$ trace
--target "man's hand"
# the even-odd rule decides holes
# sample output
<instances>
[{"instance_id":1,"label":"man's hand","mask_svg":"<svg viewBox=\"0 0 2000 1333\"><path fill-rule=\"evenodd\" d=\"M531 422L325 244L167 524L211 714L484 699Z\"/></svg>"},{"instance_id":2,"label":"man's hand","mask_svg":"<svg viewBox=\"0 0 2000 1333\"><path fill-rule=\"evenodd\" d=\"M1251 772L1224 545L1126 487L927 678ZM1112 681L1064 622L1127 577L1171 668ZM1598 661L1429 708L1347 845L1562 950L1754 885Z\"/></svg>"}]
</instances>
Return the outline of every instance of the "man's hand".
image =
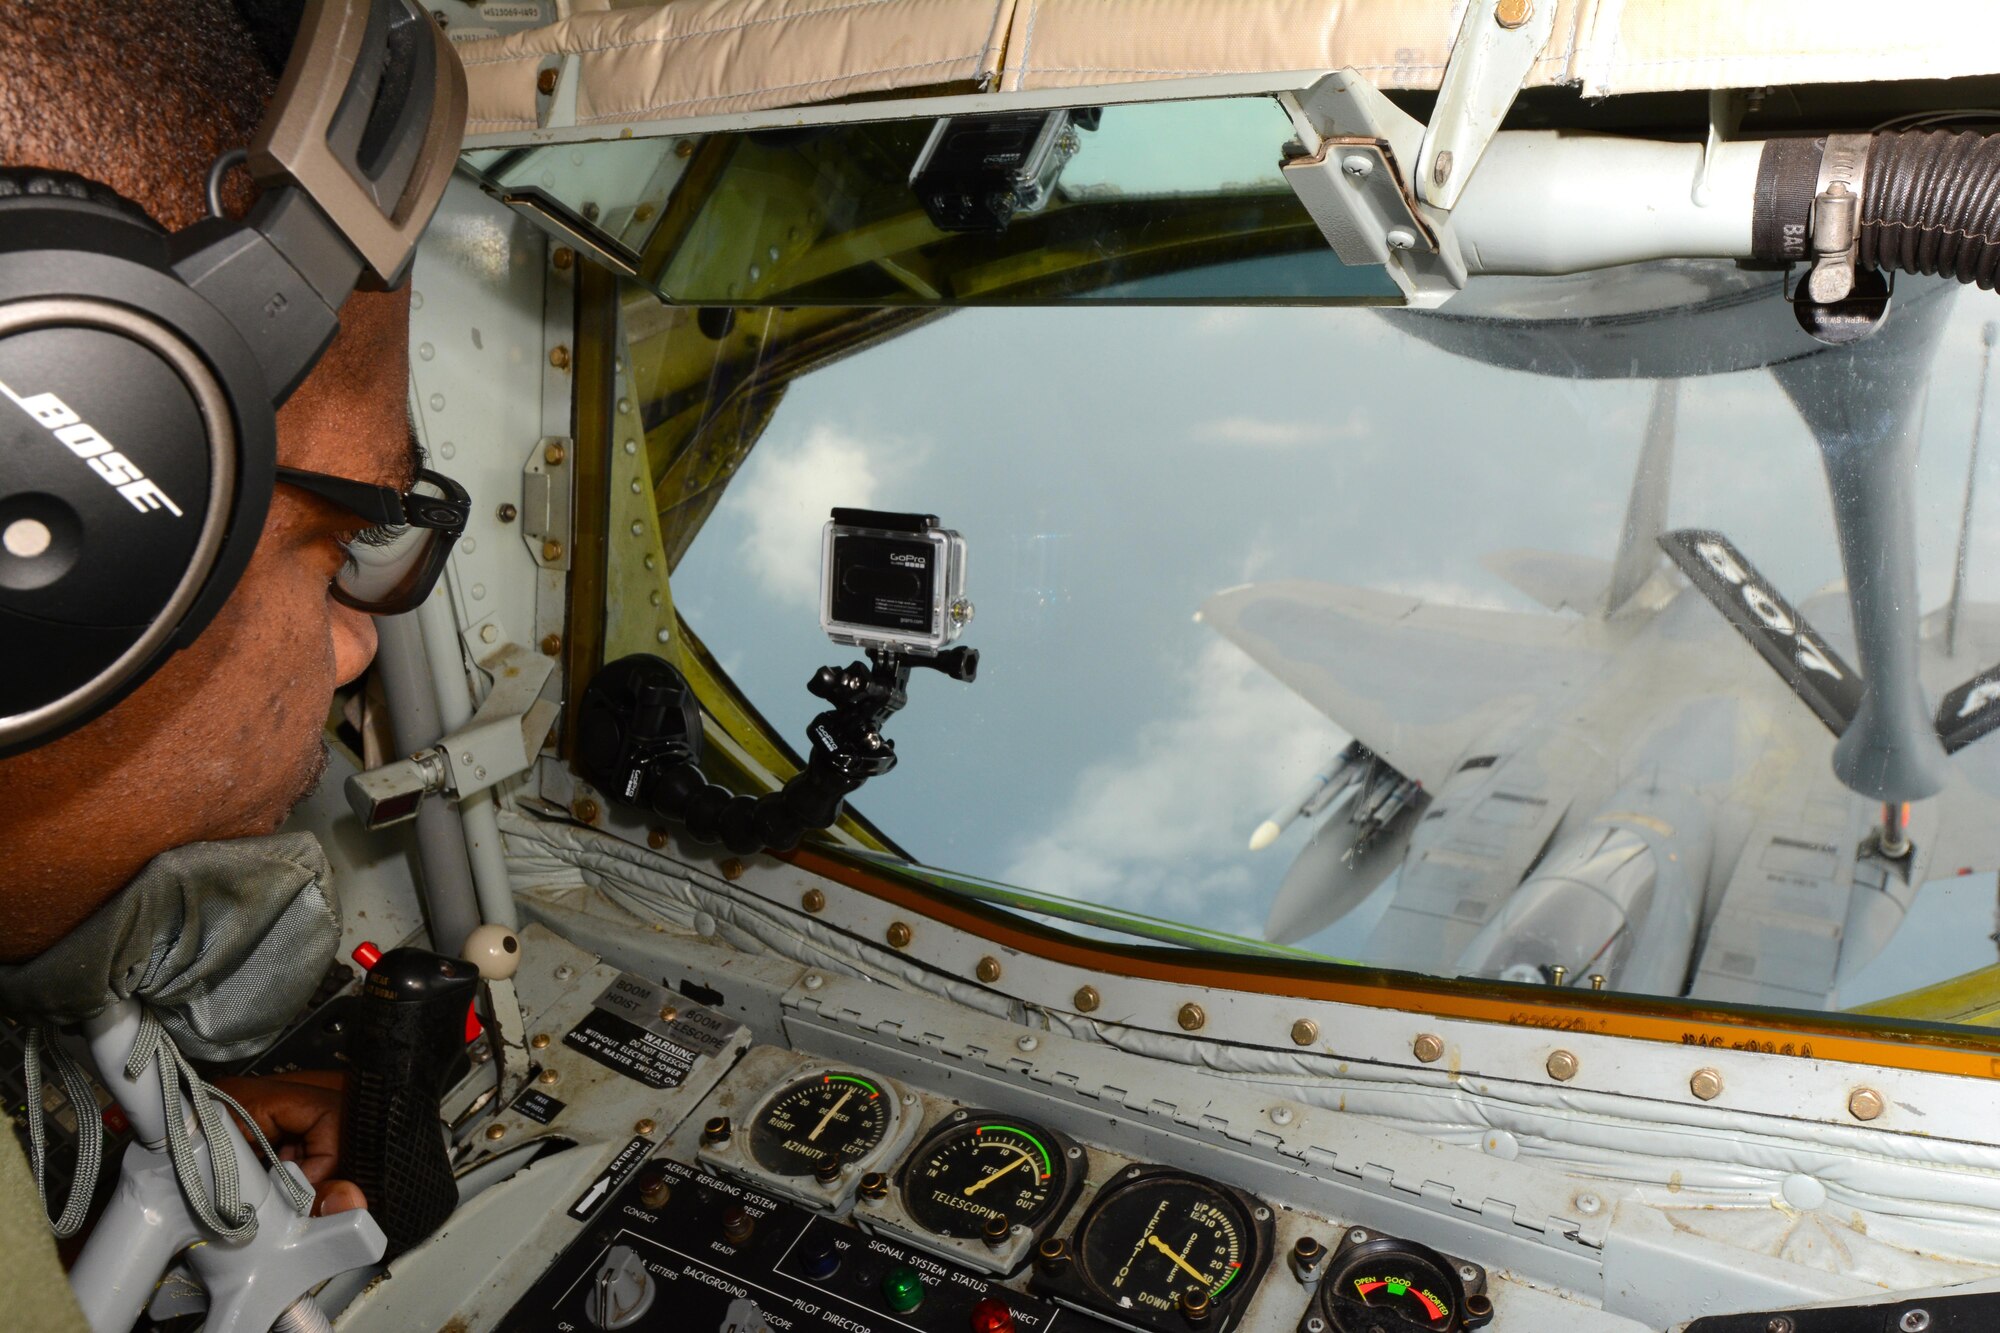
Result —
<instances>
[{"instance_id":1,"label":"man's hand","mask_svg":"<svg viewBox=\"0 0 2000 1333\"><path fill-rule=\"evenodd\" d=\"M367 1206L360 1187L350 1182L331 1178L339 1159L340 1123L345 1075L330 1071L299 1071L282 1075L222 1078L214 1085L239 1101L276 1148L280 1159L296 1162L315 1189L314 1215L326 1215Z\"/></svg>"}]
</instances>

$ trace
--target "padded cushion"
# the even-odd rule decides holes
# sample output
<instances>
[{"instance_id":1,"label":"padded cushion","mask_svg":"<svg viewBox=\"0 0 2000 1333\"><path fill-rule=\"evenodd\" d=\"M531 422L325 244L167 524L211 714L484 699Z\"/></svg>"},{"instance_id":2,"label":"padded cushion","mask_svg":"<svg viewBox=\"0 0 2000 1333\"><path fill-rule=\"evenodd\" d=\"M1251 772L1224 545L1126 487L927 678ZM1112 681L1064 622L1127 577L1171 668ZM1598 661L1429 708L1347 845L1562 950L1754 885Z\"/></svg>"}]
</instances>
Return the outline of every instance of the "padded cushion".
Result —
<instances>
[{"instance_id":1,"label":"padded cushion","mask_svg":"<svg viewBox=\"0 0 2000 1333\"><path fill-rule=\"evenodd\" d=\"M102 206L159 231L158 225L145 210L106 185L71 172L37 168L0 167L0 208L15 200L38 198L64 198L83 201Z\"/></svg>"}]
</instances>

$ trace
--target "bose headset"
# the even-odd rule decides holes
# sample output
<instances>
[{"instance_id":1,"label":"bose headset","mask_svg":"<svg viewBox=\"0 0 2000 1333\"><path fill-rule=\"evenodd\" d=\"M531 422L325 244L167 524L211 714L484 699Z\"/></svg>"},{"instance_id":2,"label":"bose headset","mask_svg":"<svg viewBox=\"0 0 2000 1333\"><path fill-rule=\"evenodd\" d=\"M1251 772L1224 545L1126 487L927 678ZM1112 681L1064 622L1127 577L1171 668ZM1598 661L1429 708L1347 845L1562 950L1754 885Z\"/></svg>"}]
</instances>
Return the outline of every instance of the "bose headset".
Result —
<instances>
[{"instance_id":1,"label":"bose headset","mask_svg":"<svg viewBox=\"0 0 2000 1333\"><path fill-rule=\"evenodd\" d=\"M426 11L410 0L309 0L273 101L246 154L226 154L208 174L209 218L169 235L109 187L63 172L0 168L0 566L0 756L49 741L109 709L207 626L238 581L260 536L275 485L277 410L322 356L338 329L337 310L355 288L399 286L454 167L467 111L465 72ZM225 169L242 159L262 193L242 222L223 218L219 190Z\"/></svg>"}]
</instances>

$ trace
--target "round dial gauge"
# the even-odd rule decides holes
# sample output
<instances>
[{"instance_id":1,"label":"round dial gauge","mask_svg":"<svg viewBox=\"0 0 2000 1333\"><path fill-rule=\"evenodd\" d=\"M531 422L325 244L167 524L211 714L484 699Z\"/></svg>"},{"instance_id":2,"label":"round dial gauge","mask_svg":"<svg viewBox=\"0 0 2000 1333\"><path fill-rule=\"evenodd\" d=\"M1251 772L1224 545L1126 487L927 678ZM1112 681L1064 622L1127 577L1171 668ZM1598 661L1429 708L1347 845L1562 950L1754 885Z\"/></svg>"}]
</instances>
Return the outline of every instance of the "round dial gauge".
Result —
<instances>
[{"instance_id":1,"label":"round dial gauge","mask_svg":"<svg viewBox=\"0 0 2000 1333\"><path fill-rule=\"evenodd\" d=\"M936 1235L964 1239L988 1238L992 1227L1025 1227L1032 1231L1051 1220L1069 1198L1072 1174L1067 1145L1046 1129L1022 1119L974 1113L947 1123L920 1146L902 1173L904 1207L915 1222Z\"/></svg>"},{"instance_id":2,"label":"round dial gauge","mask_svg":"<svg viewBox=\"0 0 2000 1333\"><path fill-rule=\"evenodd\" d=\"M1343 1249L1332 1262L1319 1290L1330 1326L1340 1333L1455 1333L1480 1326L1491 1317L1491 1304L1481 1295L1468 1296L1452 1262L1425 1247L1395 1238L1379 1238Z\"/></svg>"},{"instance_id":3,"label":"round dial gauge","mask_svg":"<svg viewBox=\"0 0 2000 1333\"><path fill-rule=\"evenodd\" d=\"M1269 1244L1269 1214L1245 1194L1179 1171L1142 1167L1102 1190L1076 1230L1074 1242L1079 1275L1096 1297L1115 1310L1140 1315L1155 1324L1199 1309L1207 1315L1225 1311L1260 1278Z\"/></svg>"},{"instance_id":4,"label":"round dial gauge","mask_svg":"<svg viewBox=\"0 0 2000 1333\"><path fill-rule=\"evenodd\" d=\"M767 1101L758 1112L750 1136L750 1155L764 1168L780 1176L807 1176L859 1161L881 1144L888 1135L892 1114L891 1097L871 1079L852 1073L833 1071L794 1083Z\"/></svg>"}]
</instances>

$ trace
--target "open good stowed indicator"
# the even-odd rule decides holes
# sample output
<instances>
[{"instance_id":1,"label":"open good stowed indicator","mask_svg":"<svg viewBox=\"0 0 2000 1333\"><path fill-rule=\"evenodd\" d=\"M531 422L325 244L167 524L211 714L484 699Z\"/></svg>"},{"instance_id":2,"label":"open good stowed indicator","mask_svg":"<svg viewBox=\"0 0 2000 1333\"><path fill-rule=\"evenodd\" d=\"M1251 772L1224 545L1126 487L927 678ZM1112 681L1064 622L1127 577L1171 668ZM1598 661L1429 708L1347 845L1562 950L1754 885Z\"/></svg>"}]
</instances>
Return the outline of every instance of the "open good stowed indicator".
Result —
<instances>
[{"instance_id":1,"label":"open good stowed indicator","mask_svg":"<svg viewBox=\"0 0 2000 1333\"><path fill-rule=\"evenodd\" d=\"M1038 1252L1035 1287L1058 1300L1146 1333L1179 1333L1191 1329L1212 1329L1222 1333L1234 1328L1269 1262L1273 1231L1270 1209L1247 1193L1211 1180L1167 1168L1134 1167L1099 1192L1068 1241L1045 1241Z\"/></svg>"},{"instance_id":2,"label":"open good stowed indicator","mask_svg":"<svg viewBox=\"0 0 2000 1333\"><path fill-rule=\"evenodd\" d=\"M1485 1293L1486 1275L1477 1265L1449 1258L1414 1242L1375 1235L1358 1229L1347 1232L1329 1263L1303 1330L1316 1318L1336 1333L1455 1333L1478 1328L1492 1319L1493 1307Z\"/></svg>"}]
</instances>

